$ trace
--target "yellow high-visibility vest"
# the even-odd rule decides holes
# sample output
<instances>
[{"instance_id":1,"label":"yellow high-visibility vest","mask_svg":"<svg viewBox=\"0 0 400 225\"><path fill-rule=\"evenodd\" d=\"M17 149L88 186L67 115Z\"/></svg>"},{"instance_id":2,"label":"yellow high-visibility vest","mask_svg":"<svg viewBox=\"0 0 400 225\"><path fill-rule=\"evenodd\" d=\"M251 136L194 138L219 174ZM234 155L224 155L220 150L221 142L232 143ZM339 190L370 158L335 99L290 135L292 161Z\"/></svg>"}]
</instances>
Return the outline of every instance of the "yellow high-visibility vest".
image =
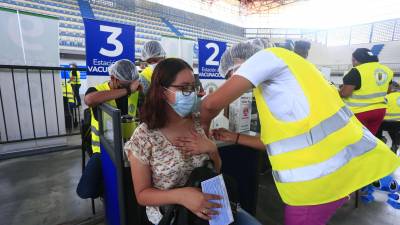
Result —
<instances>
[{"instance_id":1,"label":"yellow high-visibility vest","mask_svg":"<svg viewBox=\"0 0 400 225\"><path fill-rule=\"evenodd\" d=\"M271 48L264 50L271 52L285 63L301 87L310 107L310 114L305 118L297 121L285 122L275 117L270 110L262 95L263 91L261 84L253 90L255 95L261 126L261 140L265 145L272 166L274 179L281 197L286 204L295 206L323 204L340 199L361 188L391 173L400 165L400 161L385 144L376 138L366 129L361 124L340 98L336 91L329 86L315 66L296 54L283 48Z\"/></svg>"},{"instance_id":2,"label":"yellow high-visibility vest","mask_svg":"<svg viewBox=\"0 0 400 225\"><path fill-rule=\"evenodd\" d=\"M153 72L153 68L151 66L147 66L141 73L142 76L150 83L151 83L151 80Z\"/></svg>"},{"instance_id":3,"label":"yellow high-visibility vest","mask_svg":"<svg viewBox=\"0 0 400 225\"><path fill-rule=\"evenodd\" d=\"M62 82L63 97L67 98L68 99L68 103L73 103L75 104L74 92L73 92L71 84L69 83Z\"/></svg>"},{"instance_id":4,"label":"yellow high-visibility vest","mask_svg":"<svg viewBox=\"0 0 400 225\"><path fill-rule=\"evenodd\" d=\"M71 84L77 84L75 85L81 84L80 77L80 72L78 71L76 71L76 74L75 79L71 80ZM74 71L70 71L70 72L69 76L72 77L72 72Z\"/></svg>"},{"instance_id":5,"label":"yellow high-visibility vest","mask_svg":"<svg viewBox=\"0 0 400 225\"><path fill-rule=\"evenodd\" d=\"M95 119L93 110L91 108L91 123L92 143L92 152L95 153L99 153L100 151L100 147L99 128L99 124L97 120ZM137 92L132 93L128 98L128 114L134 117L135 117L137 109L138 97L139 92L135 91ZM108 82L106 82L96 86L94 87L99 91L106 91L110 90L110 88L108 84ZM109 100L111 101L107 101L107 103L116 108L117 108L117 105L115 100Z\"/></svg>"},{"instance_id":6,"label":"yellow high-visibility vest","mask_svg":"<svg viewBox=\"0 0 400 225\"><path fill-rule=\"evenodd\" d=\"M344 99L345 102L350 108L354 113L359 113L373 110L378 109L383 109L388 107L384 100L388 90L390 82L393 78L393 71L388 68L388 67L377 62L372 62L370 63L365 63L355 67L359 71L361 78L361 87L359 90L355 90L350 97Z\"/></svg>"},{"instance_id":7,"label":"yellow high-visibility vest","mask_svg":"<svg viewBox=\"0 0 400 225\"><path fill-rule=\"evenodd\" d=\"M389 93L386 97L386 101L388 105L388 107L386 111L386 116L385 114L384 120L391 121L400 121L400 92L391 92L393 93Z\"/></svg>"}]
</instances>

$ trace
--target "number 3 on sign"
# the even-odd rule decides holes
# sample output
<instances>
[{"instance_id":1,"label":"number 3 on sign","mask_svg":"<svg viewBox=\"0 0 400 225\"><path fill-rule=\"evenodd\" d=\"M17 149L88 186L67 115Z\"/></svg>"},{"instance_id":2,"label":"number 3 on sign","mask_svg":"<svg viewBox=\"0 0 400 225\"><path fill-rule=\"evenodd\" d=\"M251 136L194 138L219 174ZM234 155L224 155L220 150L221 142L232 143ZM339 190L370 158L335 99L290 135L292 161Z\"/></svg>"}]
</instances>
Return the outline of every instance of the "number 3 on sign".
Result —
<instances>
[{"instance_id":1,"label":"number 3 on sign","mask_svg":"<svg viewBox=\"0 0 400 225\"><path fill-rule=\"evenodd\" d=\"M213 48L214 50L214 51L211 55L206 61L206 65L215 66L219 66L219 62L214 59L218 56L219 52L219 46L215 43L209 42L211 43L206 44L206 48L208 49Z\"/></svg>"},{"instance_id":2,"label":"number 3 on sign","mask_svg":"<svg viewBox=\"0 0 400 225\"><path fill-rule=\"evenodd\" d=\"M113 50L109 50L102 48L100 49L99 53L105 56L110 57L116 57L120 55L123 51L123 47L122 43L118 40L117 41L118 36L122 33L122 29L118 27L114 27L102 25L100 25L100 31L112 33L108 36L107 40L107 44L109 44L115 46L115 49Z\"/></svg>"}]
</instances>

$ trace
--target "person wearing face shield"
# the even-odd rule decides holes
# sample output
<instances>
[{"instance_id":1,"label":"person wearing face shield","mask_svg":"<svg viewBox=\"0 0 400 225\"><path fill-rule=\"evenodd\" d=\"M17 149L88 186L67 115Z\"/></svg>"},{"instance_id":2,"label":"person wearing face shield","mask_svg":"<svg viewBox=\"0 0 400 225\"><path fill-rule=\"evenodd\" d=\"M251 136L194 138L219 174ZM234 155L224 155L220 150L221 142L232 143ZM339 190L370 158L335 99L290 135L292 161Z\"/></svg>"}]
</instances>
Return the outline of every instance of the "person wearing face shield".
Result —
<instances>
[{"instance_id":1,"label":"person wearing face shield","mask_svg":"<svg viewBox=\"0 0 400 225\"><path fill-rule=\"evenodd\" d=\"M129 115L133 117L136 117L139 90L143 90L143 80L140 79L135 65L129 60L123 59L117 61L108 68L110 76L110 80L93 87L88 88L84 98L84 103L90 107L91 115L91 139L92 155L78 184L77 193L81 198L95 198L99 197L102 191L102 179L100 153L100 140L98 135L99 131L98 116L98 111L97 107L99 104L106 103L121 110L121 115Z\"/></svg>"},{"instance_id":2,"label":"person wearing face shield","mask_svg":"<svg viewBox=\"0 0 400 225\"><path fill-rule=\"evenodd\" d=\"M212 119L225 107L248 90L253 89L257 105L257 109L261 124L261 133L259 138L255 138L250 142L240 134L234 136L235 142L267 152L272 166L272 174L279 193L285 204L284 225L325 225L336 210L344 204L351 193L391 173L399 167L400 161L383 142L379 141L369 130L365 129L337 94L324 79L320 72L316 67L294 52L281 48L273 48L261 49L250 43L240 43L230 48L223 54L220 64L220 74L232 76L213 93L207 96L202 103L200 113L203 127L208 127ZM193 148L186 150L191 154L200 154L204 151L200 148ZM214 138L219 139L218 133Z\"/></svg>"},{"instance_id":3,"label":"person wearing face shield","mask_svg":"<svg viewBox=\"0 0 400 225\"><path fill-rule=\"evenodd\" d=\"M154 69L158 63L164 59L165 59L166 55L165 51L161 45L158 41L153 41L153 40L145 43L142 50L141 54L141 58L143 62L144 61L148 63L148 66L142 71L140 75L144 77L150 84L151 80L151 79Z\"/></svg>"}]
</instances>

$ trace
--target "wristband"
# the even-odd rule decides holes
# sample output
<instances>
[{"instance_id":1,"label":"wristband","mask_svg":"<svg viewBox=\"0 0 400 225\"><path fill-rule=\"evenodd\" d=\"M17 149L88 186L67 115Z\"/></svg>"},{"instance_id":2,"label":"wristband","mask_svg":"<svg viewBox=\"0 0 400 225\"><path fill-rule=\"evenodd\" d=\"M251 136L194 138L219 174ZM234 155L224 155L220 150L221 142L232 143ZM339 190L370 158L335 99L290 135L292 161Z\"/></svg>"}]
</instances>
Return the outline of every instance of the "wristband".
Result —
<instances>
[{"instance_id":1,"label":"wristband","mask_svg":"<svg viewBox=\"0 0 400 225\"><path fill-rule=\"evenodd\" d=\"M237 133L235 144L238 144L238 140L239 140L240 133Z\"/></svg>"}]
</instances>

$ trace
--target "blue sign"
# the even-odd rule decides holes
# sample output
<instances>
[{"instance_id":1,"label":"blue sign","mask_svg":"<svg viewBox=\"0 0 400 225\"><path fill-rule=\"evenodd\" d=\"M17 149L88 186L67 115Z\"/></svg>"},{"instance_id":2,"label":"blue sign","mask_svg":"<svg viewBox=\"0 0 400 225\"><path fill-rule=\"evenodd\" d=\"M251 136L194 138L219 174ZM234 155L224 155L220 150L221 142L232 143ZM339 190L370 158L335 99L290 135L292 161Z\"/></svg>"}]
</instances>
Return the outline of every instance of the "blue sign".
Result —
<instances>
[{"instance_id":1,"label":"blue sign","mask_svg":"<svg viewBox=\"0 0 400 225\"><path fill-rule=\"evenodd\" d=\"M222 55L225 51L227 47L227 43L225 42L216 41L210 40L200 39L198 40L199 62L199 79L224 79L224 77L219 74L218 69L220 61Z\"/></svg>"},{"instance_id":2,"label":"blue sign","mask_svg":"<svg viewBox=\"0 0 400 225\"><path fill-rule=\"evenodd\" d=\"M86 50L86 63L88 75L108 75L108 66L120 59L128 59L134 62L135 51L134 47L135 27L133 26L105 21L101 21L84 18Z\"/></svg>"}]
</instances>

